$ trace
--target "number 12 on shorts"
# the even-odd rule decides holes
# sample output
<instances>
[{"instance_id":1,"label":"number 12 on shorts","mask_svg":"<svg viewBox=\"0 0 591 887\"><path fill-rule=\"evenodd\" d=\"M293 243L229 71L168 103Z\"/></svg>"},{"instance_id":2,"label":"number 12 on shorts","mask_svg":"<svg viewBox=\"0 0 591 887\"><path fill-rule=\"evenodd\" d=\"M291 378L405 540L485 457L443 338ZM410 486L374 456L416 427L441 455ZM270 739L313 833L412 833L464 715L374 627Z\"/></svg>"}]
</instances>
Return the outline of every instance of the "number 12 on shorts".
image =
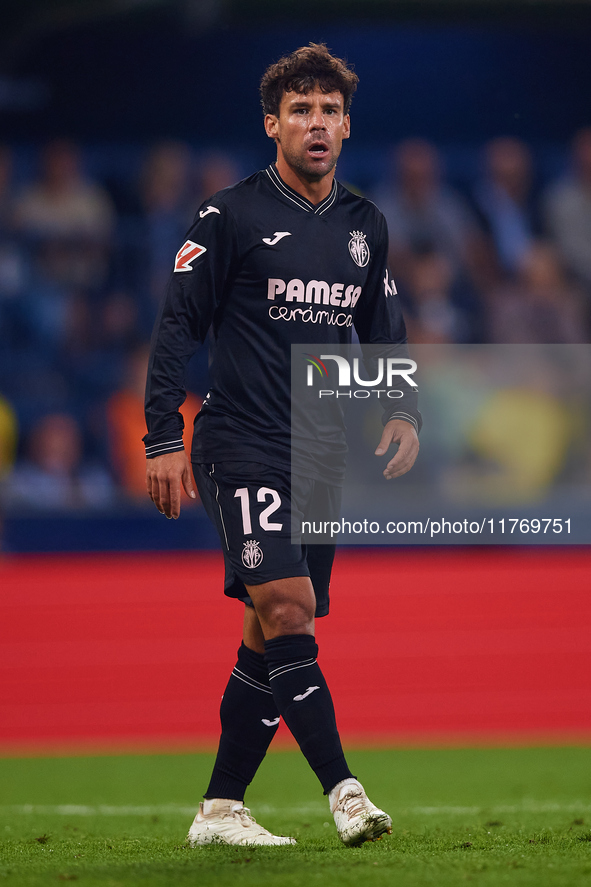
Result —
<instances>
[{"instance_id":1,"label":"number 12 on shorts","mask_svg":"<svg viewBox=\"0 0 591 887\"><path fill-rule=\"evenodd\" d=\"M281 498L276 490L266 487L260 487L257 492L257 501L263 504L270 496L272 500L270 504L262 510L259 516L259 522L262 529L266 531L281 531L283 523L277 523L269 522L269 518L281 505ZM250 500L248 488L237 488L233 498L240 498L244 536L252 534L252 526L250 508Z\"/></svg>"}]
</instances>

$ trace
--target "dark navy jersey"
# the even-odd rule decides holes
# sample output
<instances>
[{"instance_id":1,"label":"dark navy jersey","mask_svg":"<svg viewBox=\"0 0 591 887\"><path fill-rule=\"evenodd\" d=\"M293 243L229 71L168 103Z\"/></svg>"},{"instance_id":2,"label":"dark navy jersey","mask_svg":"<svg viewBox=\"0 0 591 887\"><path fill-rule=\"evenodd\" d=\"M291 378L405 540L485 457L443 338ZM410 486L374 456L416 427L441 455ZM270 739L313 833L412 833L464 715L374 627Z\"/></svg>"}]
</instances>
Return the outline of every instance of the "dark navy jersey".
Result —
<instances>
[{"instance_id":1,"label":"dark navy jersey","mask_svg":"<svg viewBox=\"0 0 591 887\"><path fill-rule=\"evenodd\" d=\"M313 351L315 344L348 344L354 327L362 344L404 343L406 336L399 300L387 265L388 239L385 219L373 203L353 194L334 180L330 195L316 206L284 183L274 164L208 199L200 208L177 257L153 337L146 395L146 454L148 458L182 449L183 420L178 410L185 397L184 378L186 363L212 327L211 388L195 421L192 461L217 462L224 460L259 461L290 468L290 345L304 343ZM412 396L402 404L390 404L386 418L403 418L419 429L420 417Z\"/></svg>"}]
</instances>

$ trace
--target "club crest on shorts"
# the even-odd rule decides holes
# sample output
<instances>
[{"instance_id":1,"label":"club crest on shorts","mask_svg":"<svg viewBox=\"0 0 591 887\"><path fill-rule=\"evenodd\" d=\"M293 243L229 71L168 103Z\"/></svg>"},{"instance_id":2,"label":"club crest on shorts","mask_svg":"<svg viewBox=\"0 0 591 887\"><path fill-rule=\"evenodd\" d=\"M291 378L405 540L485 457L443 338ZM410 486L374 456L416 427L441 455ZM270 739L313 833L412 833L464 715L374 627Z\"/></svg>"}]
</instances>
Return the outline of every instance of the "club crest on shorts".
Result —
<instances>
[{"instance_id":1,"label":"club crest on shorts","mask_svg":"<svg viewBox=\"0 0 591 887\"><path fill-rule=\"evenodd\" d=\"M366 235L360 231L351 231L351 239L348 245L350 254L354 261L358 266L363 268L368 264L370 257L370 251L366 241Z\"/></svg>"},{"instance_id":2,"label":"club crest on shorts","mask_svg":"<svg viewBox=\"0 0 591 887\"><path fill-rule=\"evenodd\" d=\"M242 560L245 567L250 568L256 568L262 563L263 557L263 553L260 547L260 543L255 540L249 540L243 543Z\"/></svg>"}]
</instances>

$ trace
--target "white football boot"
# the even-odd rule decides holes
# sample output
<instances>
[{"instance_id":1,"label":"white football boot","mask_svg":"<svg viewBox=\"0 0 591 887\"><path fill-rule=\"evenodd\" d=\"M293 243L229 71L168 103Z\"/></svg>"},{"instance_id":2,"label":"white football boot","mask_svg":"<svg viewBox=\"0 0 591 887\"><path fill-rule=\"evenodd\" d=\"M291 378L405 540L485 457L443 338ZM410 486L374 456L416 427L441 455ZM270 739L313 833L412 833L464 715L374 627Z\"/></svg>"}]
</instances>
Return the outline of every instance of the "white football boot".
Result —
<instances>
[{"instance_id":1,"label":"white football boot","mask_svg":"<svg viewBox=\"0 0 591 887\"><path fill-rule=\"evenodd\" d=\"M273 846L292 845L297 842L292 838L274 835L256 822L241 801L222 799L210 799L200 804L198 812L190 828L187 838L188 843L193 847L214 843L245 846Z\"/></svg>"},{"instance_id":2,"label":"white football boot","mask_svg":"<svg viewBox=\"0 0 591 887\"><path fill-rule=\"evenodd\" d=\"M350 778L337 784L329 794L330 809L333 814L338 834L343 843L350 846L355 846L368 841L376 841L385 833L391 834L392 821L389 815L374 805L368 798L362 786L357 780Z\"/></svg>"}]
</instances>

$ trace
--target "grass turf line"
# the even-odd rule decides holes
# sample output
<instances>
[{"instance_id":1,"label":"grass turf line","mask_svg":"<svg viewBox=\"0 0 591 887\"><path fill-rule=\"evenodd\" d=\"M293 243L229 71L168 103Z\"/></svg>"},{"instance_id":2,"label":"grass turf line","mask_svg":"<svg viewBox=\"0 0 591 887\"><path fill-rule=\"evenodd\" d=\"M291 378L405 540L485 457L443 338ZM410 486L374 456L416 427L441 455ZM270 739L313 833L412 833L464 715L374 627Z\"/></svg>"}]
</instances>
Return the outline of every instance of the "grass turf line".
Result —
<instances>
[{"instance_id":1,"label":"grass turf line","mask_svg":"<svg viewBox=\"0 0 591 887\"><path fill-rule=\"evenodd\" d=\"M459 884L573 887L591 882L591 748L421 749L354 752L348 755L353 770L362 779L372 799L393 815L393 835L359 848L345 848L338 842L325 799L300 754L284 752L269 755L248 794L247 803L266 828L297 837L297 847L275 848L187 847L183 841L212 764L211 754L11 759L0 760L0 884L29 887L70 882L89 887L162 887L202 883L216 887L270 883L284 887L307 885L383 885L455 887Z\"/></svg>"}]
</instances>

